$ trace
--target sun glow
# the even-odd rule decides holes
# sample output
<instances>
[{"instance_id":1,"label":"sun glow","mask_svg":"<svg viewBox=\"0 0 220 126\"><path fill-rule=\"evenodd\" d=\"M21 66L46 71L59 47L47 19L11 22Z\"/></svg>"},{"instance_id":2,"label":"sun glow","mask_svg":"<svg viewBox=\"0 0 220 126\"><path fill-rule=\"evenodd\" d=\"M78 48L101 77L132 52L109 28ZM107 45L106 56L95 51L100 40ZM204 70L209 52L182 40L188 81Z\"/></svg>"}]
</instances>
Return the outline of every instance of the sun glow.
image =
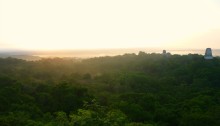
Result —
<instances>
[{"instance_id":1,"label":"sun glow","mask_svg":"<svg viewBox=\"0 0 220 126\"><path fill-rule=\"evenodd\" d=\"M113 0L109 1L97 0L92 1L88 0L77 1L67 0L63 1L59 0L39 0L35 1L25 0L1 0L1 22L0 43L2 47L26 49L39 49L43 50L64 49L84 49L107 48L124 48L147 47L185 47L190 46L187 38L201 34L213 29L220 29L220 7L213 0L157 0L152 1L141 0L137 1L131 0ZM219 43L217 48L220 48Z\"/></svg>"}]
</instances>

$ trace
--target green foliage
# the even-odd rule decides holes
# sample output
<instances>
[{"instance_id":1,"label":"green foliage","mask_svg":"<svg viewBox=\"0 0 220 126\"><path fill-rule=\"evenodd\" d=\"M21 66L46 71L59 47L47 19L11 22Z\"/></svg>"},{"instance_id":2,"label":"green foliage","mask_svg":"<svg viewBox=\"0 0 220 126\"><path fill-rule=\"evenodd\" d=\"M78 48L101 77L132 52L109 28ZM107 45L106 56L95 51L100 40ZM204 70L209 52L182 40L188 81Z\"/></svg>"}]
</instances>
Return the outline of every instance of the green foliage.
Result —
<instances>
[{"instance_id":1,"label":"green foliage","mask_svg":"<svg viewBox=\"0 0 220 126\"><path fill-rule=\"evenodd\" d=\"M68 118L65 112L56 112L55 114L56 116L55 121L58 126L68 126L69 124Z\"/></svg>"},{"instance_id":2,"label":"green foliage","mask_svg":"<svg viewBox=\"0 0 220 126\"><path fill-rule=\"evenodd\" d=\"M219 126L220 124L220 69L220 58L215 58L212 60L204 60L201 55L192 54L180 56L181 55L172 55L167 57L160 54L148 54L144 52L139 52L139 54L127 54L111 57L99 57L81 60L64 59L60 58L44 59L37 61L27 61L10 58L0 59L0 126L9 126L13 125L20 126L86 126L92 125L101 126L197 126Z\"/></svg>"},{"instance_id":3,"label":"green foliage","mask_svg":"<svg viewBox=\"0 0 220 126\"><path fill-rule=\"evenodd\" d=\"M126 124L127 120L127 119L126 115L119 110L112 110L108 112L105 119L104 118L104 123L108 125L116 126L120 126Z\"/></svg>"}]
</instances>

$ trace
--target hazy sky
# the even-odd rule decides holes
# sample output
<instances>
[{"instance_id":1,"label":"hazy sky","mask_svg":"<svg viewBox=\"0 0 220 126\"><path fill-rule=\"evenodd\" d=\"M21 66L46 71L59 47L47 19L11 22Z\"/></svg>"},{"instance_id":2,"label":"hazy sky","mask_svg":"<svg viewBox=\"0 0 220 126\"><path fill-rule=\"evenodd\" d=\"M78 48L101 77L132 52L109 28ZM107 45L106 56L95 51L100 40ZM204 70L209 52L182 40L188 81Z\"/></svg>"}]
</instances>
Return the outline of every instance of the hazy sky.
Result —
<instances>
[{"instance_id":1,"label":"hazy sky","mask_svg":"<svg viewBox=\"0 0 220 126\"><path fill-rule=\"evenodd\" d=\"M181 48L203 48L207 47L216 48L220 48L220 0L0 0L0 49L14 48L21 49L41 49L45 50L52 49L83 49L106 48L121 48L144 47Z\"/></svg>"}]
</instances>

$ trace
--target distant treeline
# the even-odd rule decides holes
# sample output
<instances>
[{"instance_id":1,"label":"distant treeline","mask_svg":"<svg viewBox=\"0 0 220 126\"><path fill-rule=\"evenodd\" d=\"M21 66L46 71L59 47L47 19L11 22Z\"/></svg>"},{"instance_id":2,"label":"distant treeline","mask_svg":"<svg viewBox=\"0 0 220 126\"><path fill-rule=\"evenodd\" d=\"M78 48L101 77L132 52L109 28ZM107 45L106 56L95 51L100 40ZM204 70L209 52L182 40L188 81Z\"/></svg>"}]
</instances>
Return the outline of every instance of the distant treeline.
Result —
<instances>
[{"instance_id":1,"label":"distant treeline","mask_svg":"<svg viewBox=\"0 0 220 126\"><path fill-rule=\"evenodd\" d=\"M127 54L116 56L99 57L81 60L74 59L50 58L37 61L28 61L11 58L0 58L0 126L85 126L178 126L220 126L220 58L215 58L212 60L204 60L203 56L195 54L183 55L173 55L167 56L160 54L147 54L143 52L139 52L139 54Z\"/></svg>"}]
</instances>

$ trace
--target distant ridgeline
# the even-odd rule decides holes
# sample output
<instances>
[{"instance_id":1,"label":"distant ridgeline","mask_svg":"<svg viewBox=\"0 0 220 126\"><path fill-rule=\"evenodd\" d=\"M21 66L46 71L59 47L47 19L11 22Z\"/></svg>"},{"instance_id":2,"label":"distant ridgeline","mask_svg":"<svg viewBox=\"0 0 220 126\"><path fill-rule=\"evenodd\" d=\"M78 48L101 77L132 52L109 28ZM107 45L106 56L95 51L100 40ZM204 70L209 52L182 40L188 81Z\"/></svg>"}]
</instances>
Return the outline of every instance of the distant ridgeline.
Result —
<instances>
[{"instance_id":1,"label":"distant ridgeline","mask_svg":"<svg viewBox=\"0 0 220 126\"><path fill-rule=\"evenodd\" d=\"M172 55L164 50L162 54L156 53L149 54L141 51L137 54L133 53L115 56L96 57L82 60L61 58L47 58L34 61L28 61L12 58L0 58L0 126L42 126L46 125L51 126L110 126L201 126L220 126L220 59L216 57L212 57L212 50L207 47L205 56L196 54L180 55Z\"/></svg>"},{"instance_id":2,"label":"distant ridgeline","mask_svg":"<svg viewBox=\"0 0 220 126\"><path fill-rule=\"evenodd\" d=\"M205 52L204 59L209 60L213 59L212 53L212 49L211 48L207 48ZM162 54L165 56L170 56L172 54L168 52L167 54L166 50L163 50Z\"/></svg>"},{"instance_id":3,"label":"distant ridgeline","mask_svg":"<svg viewBox=\"0 0 220 126\"><path fill-rule=\"evenodd\" d=\"M159 54L161 53L161 49L141 49L136 48L132 49L109 49L103 50L105 49L99 50L79 50L61 51L35 52L18 52L20 51L14 52L0 52L0 57L4 58L11 57L30 61L34 61L39 60L43 58L53 58L57 57L64 58L83 59L88 58L99 57L110 56L114 56L132 53L138 54L140 50L146 50L148 54L149 53L155 53ZM205 50L181 49L173 49L168 51L172 52L170 53L165 50L163 50L162 54L166 56L168 56L172 54L182 55L195 54L204 55ZM217 49L211 50L211 48L207 48L205 55L205 59L212 59L212 57L215 56L215 57L219 57L220 55L220 50ZM212 55L213 52L213 56Z\"/></svg>"}]
</instances>

